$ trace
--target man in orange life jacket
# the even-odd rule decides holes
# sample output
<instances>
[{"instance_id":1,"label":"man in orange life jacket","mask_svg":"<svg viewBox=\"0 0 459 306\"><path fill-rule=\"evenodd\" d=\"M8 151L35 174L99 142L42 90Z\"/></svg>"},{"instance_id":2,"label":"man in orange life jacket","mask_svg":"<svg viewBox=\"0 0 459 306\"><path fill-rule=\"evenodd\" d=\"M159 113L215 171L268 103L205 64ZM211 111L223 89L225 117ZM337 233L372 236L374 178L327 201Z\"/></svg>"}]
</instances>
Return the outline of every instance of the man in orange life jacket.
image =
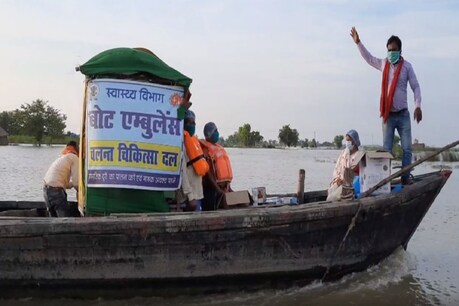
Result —
<instances>
[{"instance_id":1,"label":"man in orange life jacket","mask_svg":"<svg viewBox=\"0 0 459 306\"><path fill-rule=\"evenodd\" d=\"M369 52L363 45L360 40L357 30L353 27L350 34L356 44L362 56L367 63L377 69L383 72L381 89L380 112L382 118L383 138L383 148L391 153L393 146L393 142L395 129L397 129L401 142L403 152L402 161L402 167L410 166L412 159L412 145L410 115L408 110L407 95L407 88L408 82L413 91L415 104L414 119L418 123L422 120L421 101L421 93L419 84L411 64L401 56L402 43L398 36L391 36L387 42L387 58L382 59L372 56ZM408 184L410 175L407 171L402 177L402 184Z\"/></svg>"},{"instance_id":2,"label":"man in orange life jacket","mask_svg":"<svg viewBox=\"0 0 459 306\"><path fill-rule=\"evenodd\" d=\"M191 211L201 211L202 200L204 197L203 193L202 176L197 174L193 166L192 162L189 161L193 159L190 155L189 157L190 148L186 147L188 145L187 139L185 139L184 162L182 168L182 185L177 197L177 201L180 203L186 202L186 210ZM201 150L198 139L194 136L196 123L195 122L195 115L193 111L187 110L185 114L184 127L185 132L189 134L184 136L186 137L195 138L196 142L196 146Z\"/></svg>"},{"instance_id":3,"label":"man in orange life jacket","mask_svg":"<svg viewBox=\"0 0 459 306\"><path fill-rule=\"evenodd\" d=\"M212 210L217 209L220 207L226 207L226 203L224 193L231 191L230 184L233 178L231 166L228 155L223 147L217 143L219 139L219 133L216 125L212 122L208 122L204 128L204 132L205 140L200 141L205 155L209 164L209 170L203 180L204 192L203 210Z\"/></svg>"}]
</instances>

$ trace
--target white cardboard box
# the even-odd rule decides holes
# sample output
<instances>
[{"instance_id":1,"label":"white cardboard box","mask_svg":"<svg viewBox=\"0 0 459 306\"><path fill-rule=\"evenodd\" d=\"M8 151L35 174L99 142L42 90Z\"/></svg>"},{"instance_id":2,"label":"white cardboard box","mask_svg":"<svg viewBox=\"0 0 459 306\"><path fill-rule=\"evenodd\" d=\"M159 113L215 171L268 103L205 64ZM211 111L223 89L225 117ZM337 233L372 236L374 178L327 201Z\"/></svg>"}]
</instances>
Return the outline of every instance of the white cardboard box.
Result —
<instances>
[{"instance_id":1,"label":"white cardboard box","mask_svg":"<svg viewBox=\"0 0 459 306\"><path fill-rule=\"evenodd\" d=\"M393 157L391 153L384 151L367 151L362 157L359 162L359 170L360 190L361 194L377 184L384 179L391 175L391 160ZM378 195L376 194L390 193L391 189L390 182L375 191L373 194Z\"/></svg>"}]
</instances>

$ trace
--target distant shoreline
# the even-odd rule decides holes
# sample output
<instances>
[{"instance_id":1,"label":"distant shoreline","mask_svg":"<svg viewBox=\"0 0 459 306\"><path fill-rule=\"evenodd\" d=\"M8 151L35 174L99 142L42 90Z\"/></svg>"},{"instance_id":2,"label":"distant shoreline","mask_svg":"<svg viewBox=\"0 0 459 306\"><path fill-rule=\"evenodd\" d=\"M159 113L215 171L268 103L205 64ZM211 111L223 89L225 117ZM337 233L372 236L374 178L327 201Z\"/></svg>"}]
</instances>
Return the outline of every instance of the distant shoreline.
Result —
<instances>
[{"instance_id":1,"label":"distant shoreline","mask_svg":"<svg viewBox=\"0 0 459 306\"><path fill-rule=\"evenodd\" d=\"M338 150L336 151L342 150L342 148L338 149L333 147L316 147L312 148L308 147L303 148L299 147L240 147L233 146L229 147L224 148L247 149L268 149L291 150ZM433 157L428 161L453 162L459 162L459 149L451 149ZM64 146L68 142L63 142L48 144L44 143L40 145L33 143L28 143L14 142L4 146L13 146L36 147L60 147ZM418 149L413 151L413 162L435 151L439 150L439 148L427 147L423 149ZM372 150L381 150L383 147L367 146L363 146L364 149L369 151ZM399 160L401 159L396 157L394 160Z\"/></svg>"}]
</instances>

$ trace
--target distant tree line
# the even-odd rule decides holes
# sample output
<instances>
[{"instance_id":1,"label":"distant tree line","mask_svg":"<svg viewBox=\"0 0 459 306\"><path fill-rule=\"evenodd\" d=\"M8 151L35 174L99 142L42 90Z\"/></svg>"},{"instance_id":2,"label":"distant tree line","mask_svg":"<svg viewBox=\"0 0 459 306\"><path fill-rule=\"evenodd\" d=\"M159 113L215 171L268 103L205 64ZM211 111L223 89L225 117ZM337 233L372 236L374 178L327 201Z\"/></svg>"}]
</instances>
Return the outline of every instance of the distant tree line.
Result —
<instances>
[{"instance_id":1,"label":"distant tree line","mask_svg":"<svg viewBox=\"0 0 459 306\"><path fill-rule=\"evenodd\" d=\"M13 111L4 111L0 113L0 126L10 135L18 135L31 137L37 145L41 145L44 141L45 137L48 144L52 144L55 139L64 137L64 130L66 127L66 122L67 116L60 111L47 103L49 102L38 99L30 103L22 104L20 108ZM70 136L70 131L66 136Z\"/></svg>"},{"instance_id":2,"label":"distant tree line","mask_svg":"<svg viewBox=\"0 0 459 306\"><path fill-rule=\"evenodd\" d=\"M22 104L20 108L13 111L4 111L0 113L0 125L10 136L10 138L21 139L27 139L19 142L25 142L32 137L34 143L40 145L43 143L52 144L54 140L61 139L65 136L72 138L77 138L77 135L70 133L64 134L67 116L41 99L37 99L31 103ZM343 135L339 135L335 136L334 141L320 143L313 139L300 139L299 133L295 128L291 128L289 124L282 126L279 130L277 140L266 140L258 131L252 130L250 123L246 123L241 126L231 135L226 138L221 137L220 141L224 146L235 147L256 147L273 148L281 146L291 147L314 148L320 146L342 148Z\"/></svg>"},{"instance_id":3,"label":"distant tree line","mask_svg":"<svg viewBox=\"0 0 459 306\"><path fill-rule=\"evenodd\" d=\"M254 147L259 146L263 142L263 138L258 131L251 131L251 125L247 123L238 128L238 131L231 135L225 140L225 138L219 139L229 146Z\"/></svg>"},{"instance_id":4,"label":"distant tree line","mask_svg":"<svg viewBox=\"0 0 459 306\"><path fill-rule=\"evenodd\" d=\"M334 141L330 143L326 141L322 143L317 142L314 137L311 141L307 138L301 139L297 130L293 128L291 128L289 124L282 126L279 130L277 140L267 140L261 135L259 131L254 131L250 124L246 123L238 128L238 130L226 138L220 137L219 142L225 146L230 147L254 147L273 148L283 146L290 147L315 148L319 146L342 148L343 135L339 135L335 136Z\"/></svg>"}]
</instances>

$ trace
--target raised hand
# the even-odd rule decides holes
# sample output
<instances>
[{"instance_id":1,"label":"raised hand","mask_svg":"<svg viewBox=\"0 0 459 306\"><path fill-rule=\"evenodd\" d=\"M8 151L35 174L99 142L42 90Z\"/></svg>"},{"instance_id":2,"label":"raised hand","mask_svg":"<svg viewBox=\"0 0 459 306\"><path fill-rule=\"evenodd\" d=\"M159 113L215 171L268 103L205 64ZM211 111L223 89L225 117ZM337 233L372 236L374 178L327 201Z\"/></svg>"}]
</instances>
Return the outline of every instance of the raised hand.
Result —
<instances>
[{"instance_id":1,"label":"raised hand","mask_svg":"<svg viewBox=\"0 0 459 306\"><path fill-rule=\"evenodd\" d=\"M358 33L356 29L354 28L356 27L352 27L351 30L350 36L351 36L356 44L358 44L360 41Z\"/></svg>"}]
</instances>

